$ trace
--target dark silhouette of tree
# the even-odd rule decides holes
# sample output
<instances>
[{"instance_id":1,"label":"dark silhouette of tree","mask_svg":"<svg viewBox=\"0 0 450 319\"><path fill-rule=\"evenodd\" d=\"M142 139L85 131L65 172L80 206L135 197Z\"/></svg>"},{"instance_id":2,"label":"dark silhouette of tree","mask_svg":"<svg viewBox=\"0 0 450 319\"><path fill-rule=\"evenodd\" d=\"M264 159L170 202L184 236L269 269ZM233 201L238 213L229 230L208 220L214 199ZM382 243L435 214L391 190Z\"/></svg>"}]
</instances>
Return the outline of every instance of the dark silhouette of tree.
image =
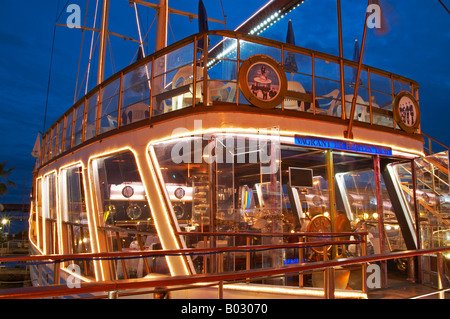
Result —
<instances>
[{"instance_id":1,"label":"dark silhouette of tree","mask_svg":"<svg viewBox=\"0 0 450 319\"><path fill-rule=\"evenodd\" d=\"M12 181L8 179L8 178L10 174L15 168L5 169L6 163L6 161L2 163L0 163L0 196L1 196L7 193L9 187L16 187L16 184Z\"/></svg>"}]
</instances>

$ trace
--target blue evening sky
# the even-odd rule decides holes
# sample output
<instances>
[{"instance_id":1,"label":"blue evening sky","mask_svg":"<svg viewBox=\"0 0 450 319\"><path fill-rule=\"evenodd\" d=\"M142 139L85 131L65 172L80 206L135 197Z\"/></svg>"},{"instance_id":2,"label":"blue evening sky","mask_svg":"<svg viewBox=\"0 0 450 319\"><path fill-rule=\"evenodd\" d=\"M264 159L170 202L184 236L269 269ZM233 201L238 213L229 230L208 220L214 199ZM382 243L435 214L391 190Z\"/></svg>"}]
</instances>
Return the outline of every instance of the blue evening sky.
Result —
<instances>
[{"instance_id":1,"label":"blue evening sky","mask_svg":"<svg viewBox=\"0 0 450 319\"><path fill-rule=\"evenodd\" d=\"M0 125L2 133L0 140L0 162L7 161L7 168L16 167L10 177L17 185L0 199L4 203L17 203L28 202L31 189L34 160L31 153L38 132L43 130L55 18L59 16L58 23L64 24L69 16L65 9L65 5L78 4L81 8L81 24L83 24L86 11L86 0L52 0L1 1L0 20ZM369 30L363 63L413 79L421 85L420 95L422 131L450 146L450 136L447 132L449 124L450 104L448 97L450 90L450 16L437 0L381 0L389 27L389 32L382 36L376 36ZM338 44L336 0L308 0L260 36L285 42L288 20L292 19L297 45L338 56ZM59 26L56 29L45 130L74 103L78 65L82 36L82 31ZM361 40L367 0L342 0L344 58L352 59L355 39ZM134 10L127 0L111 0L109 30L138 39ZM105 76L111 75L133 62L138 44L113 37L111 41L112 55L109 50ZM268 0L221 0L227 23L227 29L233 30ZM191 22L187 17L170 15L169 44L199 31L196 19ZM154 20L155 10L139 7L139 13L144 34L149 28L149 53L152 53L156 24ZM169 6L197 14L198 0L169 0ZM209 17L223 20L220 0L203 0ZM85 74L91 41L91 32L86 32L83 43L83 57L80 67L80 79ZM96 0L90 0L86 26L92 27ZM224 29L224 25L210 22L209 29ZM90 87L95 86L95 77L91 78ZM445 4L450 8L450 0L443 0Z\"/></svg>"}]
</instances>

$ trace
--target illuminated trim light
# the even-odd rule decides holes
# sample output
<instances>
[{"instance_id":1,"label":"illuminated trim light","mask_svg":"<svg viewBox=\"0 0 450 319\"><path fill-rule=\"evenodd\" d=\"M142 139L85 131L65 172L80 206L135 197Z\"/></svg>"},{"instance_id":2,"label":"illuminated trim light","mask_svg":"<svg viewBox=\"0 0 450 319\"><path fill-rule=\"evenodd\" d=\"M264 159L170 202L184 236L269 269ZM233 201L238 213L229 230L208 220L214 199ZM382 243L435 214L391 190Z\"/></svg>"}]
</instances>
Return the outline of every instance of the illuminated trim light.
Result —
<instances>
[{"instance_id":1,"label":"illuminated trim light","mask_svg":"<svg viewBox=\"0 0 450 319\"><path fill-rule=\"evenodd\" d=\"M317 297L324 298L324 289L320 288L305 288L283 287L276 286L237 284L224 285L224 289L231 290L236 290L252 292L257 293L264 293L277 294L302 296ZM350 298L367 299L367 294L360 291L343 290L339 290L335 289L335 296L339 298Z\"/></svg>"},{"instance_id":2,"label":"illuminated trim light","mask_svg":"<svg viewBox=\"0 0 450 319\"><path fill-rule=\"evenodd\" d=\"M249 33L251 35L255 34L258 35L273 25L286 15L286 12L285 14L281 14L281 10L279 10L273 14L251 30Z\"/></svg>"}]
</instances>

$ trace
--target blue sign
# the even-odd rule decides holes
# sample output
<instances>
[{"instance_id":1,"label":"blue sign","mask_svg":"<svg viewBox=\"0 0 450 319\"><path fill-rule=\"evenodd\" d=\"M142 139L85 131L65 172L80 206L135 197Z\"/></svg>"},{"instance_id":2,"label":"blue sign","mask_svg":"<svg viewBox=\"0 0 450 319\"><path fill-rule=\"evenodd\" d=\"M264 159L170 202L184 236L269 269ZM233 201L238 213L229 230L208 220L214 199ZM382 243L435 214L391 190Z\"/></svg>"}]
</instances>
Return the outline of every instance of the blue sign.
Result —
<instances>
[{"instance_id":1,"label":"blue sign","mask_svg":"<svg viewBox=\"0 0 450 319\"><path fill-rule=\"evenodd\" d=\"M352 142L348 141L337 140L315 137L301 136L295 135L295 144L300 146L315 147L329 149L344 151L349 151L368 154L377 155L392 156L392 149L388 147L359 143Z\"/></svg>"}]
</instances>

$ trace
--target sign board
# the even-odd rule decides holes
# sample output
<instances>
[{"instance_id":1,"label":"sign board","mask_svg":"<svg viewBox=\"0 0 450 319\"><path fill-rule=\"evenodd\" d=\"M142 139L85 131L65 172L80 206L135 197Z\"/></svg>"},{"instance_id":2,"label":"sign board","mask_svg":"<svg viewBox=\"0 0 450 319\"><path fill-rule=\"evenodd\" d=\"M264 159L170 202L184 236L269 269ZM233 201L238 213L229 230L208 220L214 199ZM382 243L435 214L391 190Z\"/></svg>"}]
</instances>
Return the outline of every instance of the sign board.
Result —
<instances>
[{"instance_id":1,"label":"sign board","mask_svg":"<svg viewBox=\"0 0 450 319\"><path fill-rule=\"evenodd\" d=\"M321 148L328 149L344 151L348 151L367 154L375 155L390 156L392 155L392 149L388 147L385 147L377 145L373 145L341 140L337 140L324 138L320 137L304 136L295 135L295 144L301 146Z\"/></svg>"}]
</instances>

